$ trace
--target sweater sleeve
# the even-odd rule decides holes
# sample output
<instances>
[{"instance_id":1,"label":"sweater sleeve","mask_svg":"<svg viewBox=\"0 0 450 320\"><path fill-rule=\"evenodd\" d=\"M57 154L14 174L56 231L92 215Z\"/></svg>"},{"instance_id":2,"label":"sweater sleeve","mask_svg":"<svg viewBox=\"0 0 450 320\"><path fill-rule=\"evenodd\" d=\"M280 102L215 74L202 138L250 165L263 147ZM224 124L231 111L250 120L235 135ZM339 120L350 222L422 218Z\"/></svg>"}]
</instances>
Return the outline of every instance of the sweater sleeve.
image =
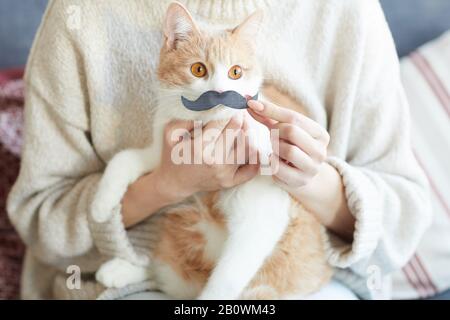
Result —
<instances>
[{"instance_id":1,"label":"sweater sleeve","mask_svg":"<svg viewBox=\"0 0 450 320\"><path fill-rule=\"evenodd\" d=\"M330 156L328 161L341 174L349 208L356 221L354 236L351 244L345 243L328 231L327 244L331 264L339 268L347 268L360 276L366 277L371 266L377 266L384 275L402 267L409 260L431 220L427 180L415 159L411 146L408 104L401 84L398 60L391 35L378 1L371 1L366 3L358 13L358 33L363 44L358 59L352 62L358 66L356 71L355 88L351 111L347 116L352 119L348 134L347 148L344 156Z\"/></svg>"},{"instance_id":2,"label":"sweater sleeve","mask_svg":"<svg viewBox=\"0 0 450 320\"><path fill-rule=\"evenodd\" d=\"M57 266L63 261L71 263L86 256L100 258L99 252L108 256L122 256L134 261L146 260L135 251L124 227L119 206L113 210L108 221L98 224L89 218L89 212L93 196L98 190L99 181L102 176L105 164L98 156L91 142L89 123L89 98L83 62L83 53L76 37L66 25L68 11L64 8L64 1L51 1L35 41L27 67L26 77L25 134L20 174L8 198L8 211L10 219L28 248L34 256L47 263Z\"/></svg>"}]
</instances>

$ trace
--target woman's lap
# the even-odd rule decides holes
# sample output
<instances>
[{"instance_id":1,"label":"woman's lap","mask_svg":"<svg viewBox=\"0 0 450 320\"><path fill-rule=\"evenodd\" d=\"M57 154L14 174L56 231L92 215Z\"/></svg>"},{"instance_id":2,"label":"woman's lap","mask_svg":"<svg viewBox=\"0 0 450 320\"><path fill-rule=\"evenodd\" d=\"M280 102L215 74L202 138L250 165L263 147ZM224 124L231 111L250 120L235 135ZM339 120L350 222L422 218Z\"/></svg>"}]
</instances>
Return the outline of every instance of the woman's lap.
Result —
<instances>
[{"instance_id":1,"label":"woman's lap","mask_svg":"<svg viewBox=\"0 0 450 320\"><path fill-rule=\"evenodd\" d=\"M349 289L339 282L335 281L331 281L328 285L324 287L319 291L307 297L300 297L295 295L287 297L287 299L294 300L298 299L309 300L356 300L358 299L354 293ZM160 292L149 292L144 292L133 294L122 299L125 300L167 300L172 299L164 294Z\"/></svg>"}]
</instances>

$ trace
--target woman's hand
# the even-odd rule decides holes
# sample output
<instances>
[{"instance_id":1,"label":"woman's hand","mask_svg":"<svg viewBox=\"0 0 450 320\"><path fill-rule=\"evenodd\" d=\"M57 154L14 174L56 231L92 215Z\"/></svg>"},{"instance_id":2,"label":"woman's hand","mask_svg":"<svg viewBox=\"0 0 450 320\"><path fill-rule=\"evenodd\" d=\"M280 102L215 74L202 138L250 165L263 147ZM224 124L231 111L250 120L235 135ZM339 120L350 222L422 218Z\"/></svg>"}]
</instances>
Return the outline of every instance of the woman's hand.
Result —
<instances>
[{"instance_id":1,"label":"woman's hand","mask_svg":"<svg viewBox=\"0 0 450 320\"><path fill-rule=\"evenodd\" d=\"M281 107L269 102L249 101L249 113L258 121L267 126L270 130L277 129L279 139L274 139L273 130L271 134L272 142L275 152L271 157L271 162L274 173L273 178L306 208L313 213L322 224L346 240L351 241L353 236L355 220L348 208L344 188L341 177L334 167L325 162L327 154L327 149L330 139L328 132L317 123L303 115L294 111Z\"/></svg>"},{"instance_id":2,"label":"woman's hand","mask_svg":"<svg viewBox=\"0 0 450 320\"><path fill-rule=\"evenodd\" d=\"M328 132L315 122L303 115L294 111L280 107L270 102L249 101L249 113L258 121L266 125L271 131L272 144L274 151L271 157L271 162L274 167L274 179L282 185L289 189L301 187L307 185L319 172L322 164L327 156L327 149L330 138ZM278 134L278 139L272 135L275 129Z\"/></svg>"},{"instance_id":3,"label":"woman's hand","mask_svg":"<svg viewBox=\"0 0 450 320\"><path fill-rule=\"evenodd\" d=\"M259 165L255 164L245 164L249 158L254 157L256 150L249 146L244 132L246 128L244 118L242 113L228 121L212 121L202 128L194 129L193 121L176 121L169 124L165 127L161 164L155 170L139 179L129 187L122 201L122 213L125 226L129 227L143 220L165 206L179 202L200 191L213 191L232 187L248 181L258 173ZM174 149L186 151L189 155L187 163L176 163L180 160L173 158L179 156L179 152L173 153ZM236 159L244 159L243 163L238 163ZM240 144L235 142L242 139Z\"/></svg>"},{"instance_id":4,"label":"woman's hand","mask_svg":"<svg viewBox=\"0 0 450 320\"><path fill-rule=\"evenodd\" d=\"M240 113L228 121L211 121L202 128L194 130L192 123L174 122L165 129L165 144L163 150L161 165L154 171L159 179L159 187L178 200L183 199L200 191L214 191L235 186L250 180L257 174L259 166L246 164L249 157L253 156L257 152L254 148L248 145L248 140L245 135L244 115ZM188 150L191 154L186 163L176 164L174 162L172 151L175 147L179 150ZM190 136L184 138L180 135L174 134L174 130L179 129L180 125L189 127ZM237 159L243 159L242 163L238 163ZM236 143L238 139L242 139L240 144Z\"/></svg>"}]
</instances>

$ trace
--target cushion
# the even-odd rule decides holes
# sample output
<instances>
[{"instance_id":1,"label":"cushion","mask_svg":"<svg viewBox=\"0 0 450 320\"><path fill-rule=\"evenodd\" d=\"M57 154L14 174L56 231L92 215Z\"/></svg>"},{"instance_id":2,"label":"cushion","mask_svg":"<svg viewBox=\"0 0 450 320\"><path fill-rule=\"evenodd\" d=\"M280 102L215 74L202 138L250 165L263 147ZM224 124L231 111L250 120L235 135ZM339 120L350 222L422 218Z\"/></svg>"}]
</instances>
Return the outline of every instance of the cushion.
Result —
<instances>
[{"instance_id":1,"label":"cushion","mask_svg":"<svg viewBox=\"0 0 450 320\"><path fill-rule=\"evenodd\" d=\"M393 34L399 55L404 56L410 53L420 46L434 39L450 28L450 21L449 17L450 11L450 1L446 0L380 0L388 22Z\"/></svg>"},{"instance_id":2,"label":"cushion","mask_svg":"<svg viewBox=\"0 0 450 320\"><path fill-rule=\"evenodd\" d=\"M438 39L424 46L401 61L401 72L404 85L411 109L412 127L412 143L416 157L428 177L432 194L432 202L434 218L432 226L425 235L415 255L402 271L395 274L393 286L394 297L399 299L422 298L431 296L450 288L450 151L450 31Z\"/></svg>"},{"instance_id":3,"label":"cushion","mask_svg":"<svg viewBox=\"0 0 450 320\"><path fill-rule=\"evenodd\" d=\"M48 0L17 1L18 0L0 0L0 58L0 68L6 68L20 66L25 64L33 39L45 10Z\"/></svg>"},{"instance_id":4,"label":"cushion","mask_svg":"<svg viewBox=\"0 0 450 320\"><path fill-rule=\"evenodd\" d=\"M19 69L0 72L0 299L13 299L19 297L19 285L22 259L24 251L24 247L15 231L8 220L6 210L6 198L17 176L19 169L19 154L22 143L21 138L23 110L23 82L21 78L24 71Z\"/></svg>"}]
</instances>

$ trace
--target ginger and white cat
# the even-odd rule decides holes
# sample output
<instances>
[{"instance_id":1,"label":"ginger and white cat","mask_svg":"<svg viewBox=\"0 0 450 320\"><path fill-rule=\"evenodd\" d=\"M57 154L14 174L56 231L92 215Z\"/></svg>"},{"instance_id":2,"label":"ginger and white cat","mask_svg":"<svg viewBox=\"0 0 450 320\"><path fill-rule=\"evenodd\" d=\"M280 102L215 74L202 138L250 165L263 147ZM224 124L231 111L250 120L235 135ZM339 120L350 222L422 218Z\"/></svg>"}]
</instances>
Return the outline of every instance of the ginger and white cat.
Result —
<instances>
[{"instance_id":1,"label":"ginger and white cat","mask_svg":"<svg viewBox=\"0 0 450 320\"><path fill-rule=\"evenodd\" d=\"M180 204L170 208L157 219L158 240L148 267L138 266L116 257L102 265L96 275L97 280L107 287L120 287L146 280L152 280L155 290L160 290L175 298L194 299L277 299L292 294L308 294L318 289L330 279L331 270L326 261L322 241L320 224L268 176L259 175L242 185L217 192L198 194ZM187 10L179 2L169 5L164 27L165 40L161 52L158 72L159 84L159 101L155 114L152 145L145 149L126 150L117 154L108 165L93 203L92 212L94 219L105 222L114 202L110 195L123 195L129 185L141 176L155 169L160 164L164 128L167 123L175 119L210 121L231 118L234 114L247 111L234 109L221 105L206 111L190 111L182 105L181 96L194 100L206 91L235 91L244 96L253 96L260 90L263 80L262 69L255 57L255 36L261 23L262 13L256 12L234 29L215 32L200 30ZM261 161L268 161L268 155L272 152L269 129L251 118L249 133L258 136L258 150ZM194 74L191 65L201 63L207 70L207 74ZM229 69L236 65L240 66L242 73L239 78L229 76Z\"/></svg>"}]
</instances>

